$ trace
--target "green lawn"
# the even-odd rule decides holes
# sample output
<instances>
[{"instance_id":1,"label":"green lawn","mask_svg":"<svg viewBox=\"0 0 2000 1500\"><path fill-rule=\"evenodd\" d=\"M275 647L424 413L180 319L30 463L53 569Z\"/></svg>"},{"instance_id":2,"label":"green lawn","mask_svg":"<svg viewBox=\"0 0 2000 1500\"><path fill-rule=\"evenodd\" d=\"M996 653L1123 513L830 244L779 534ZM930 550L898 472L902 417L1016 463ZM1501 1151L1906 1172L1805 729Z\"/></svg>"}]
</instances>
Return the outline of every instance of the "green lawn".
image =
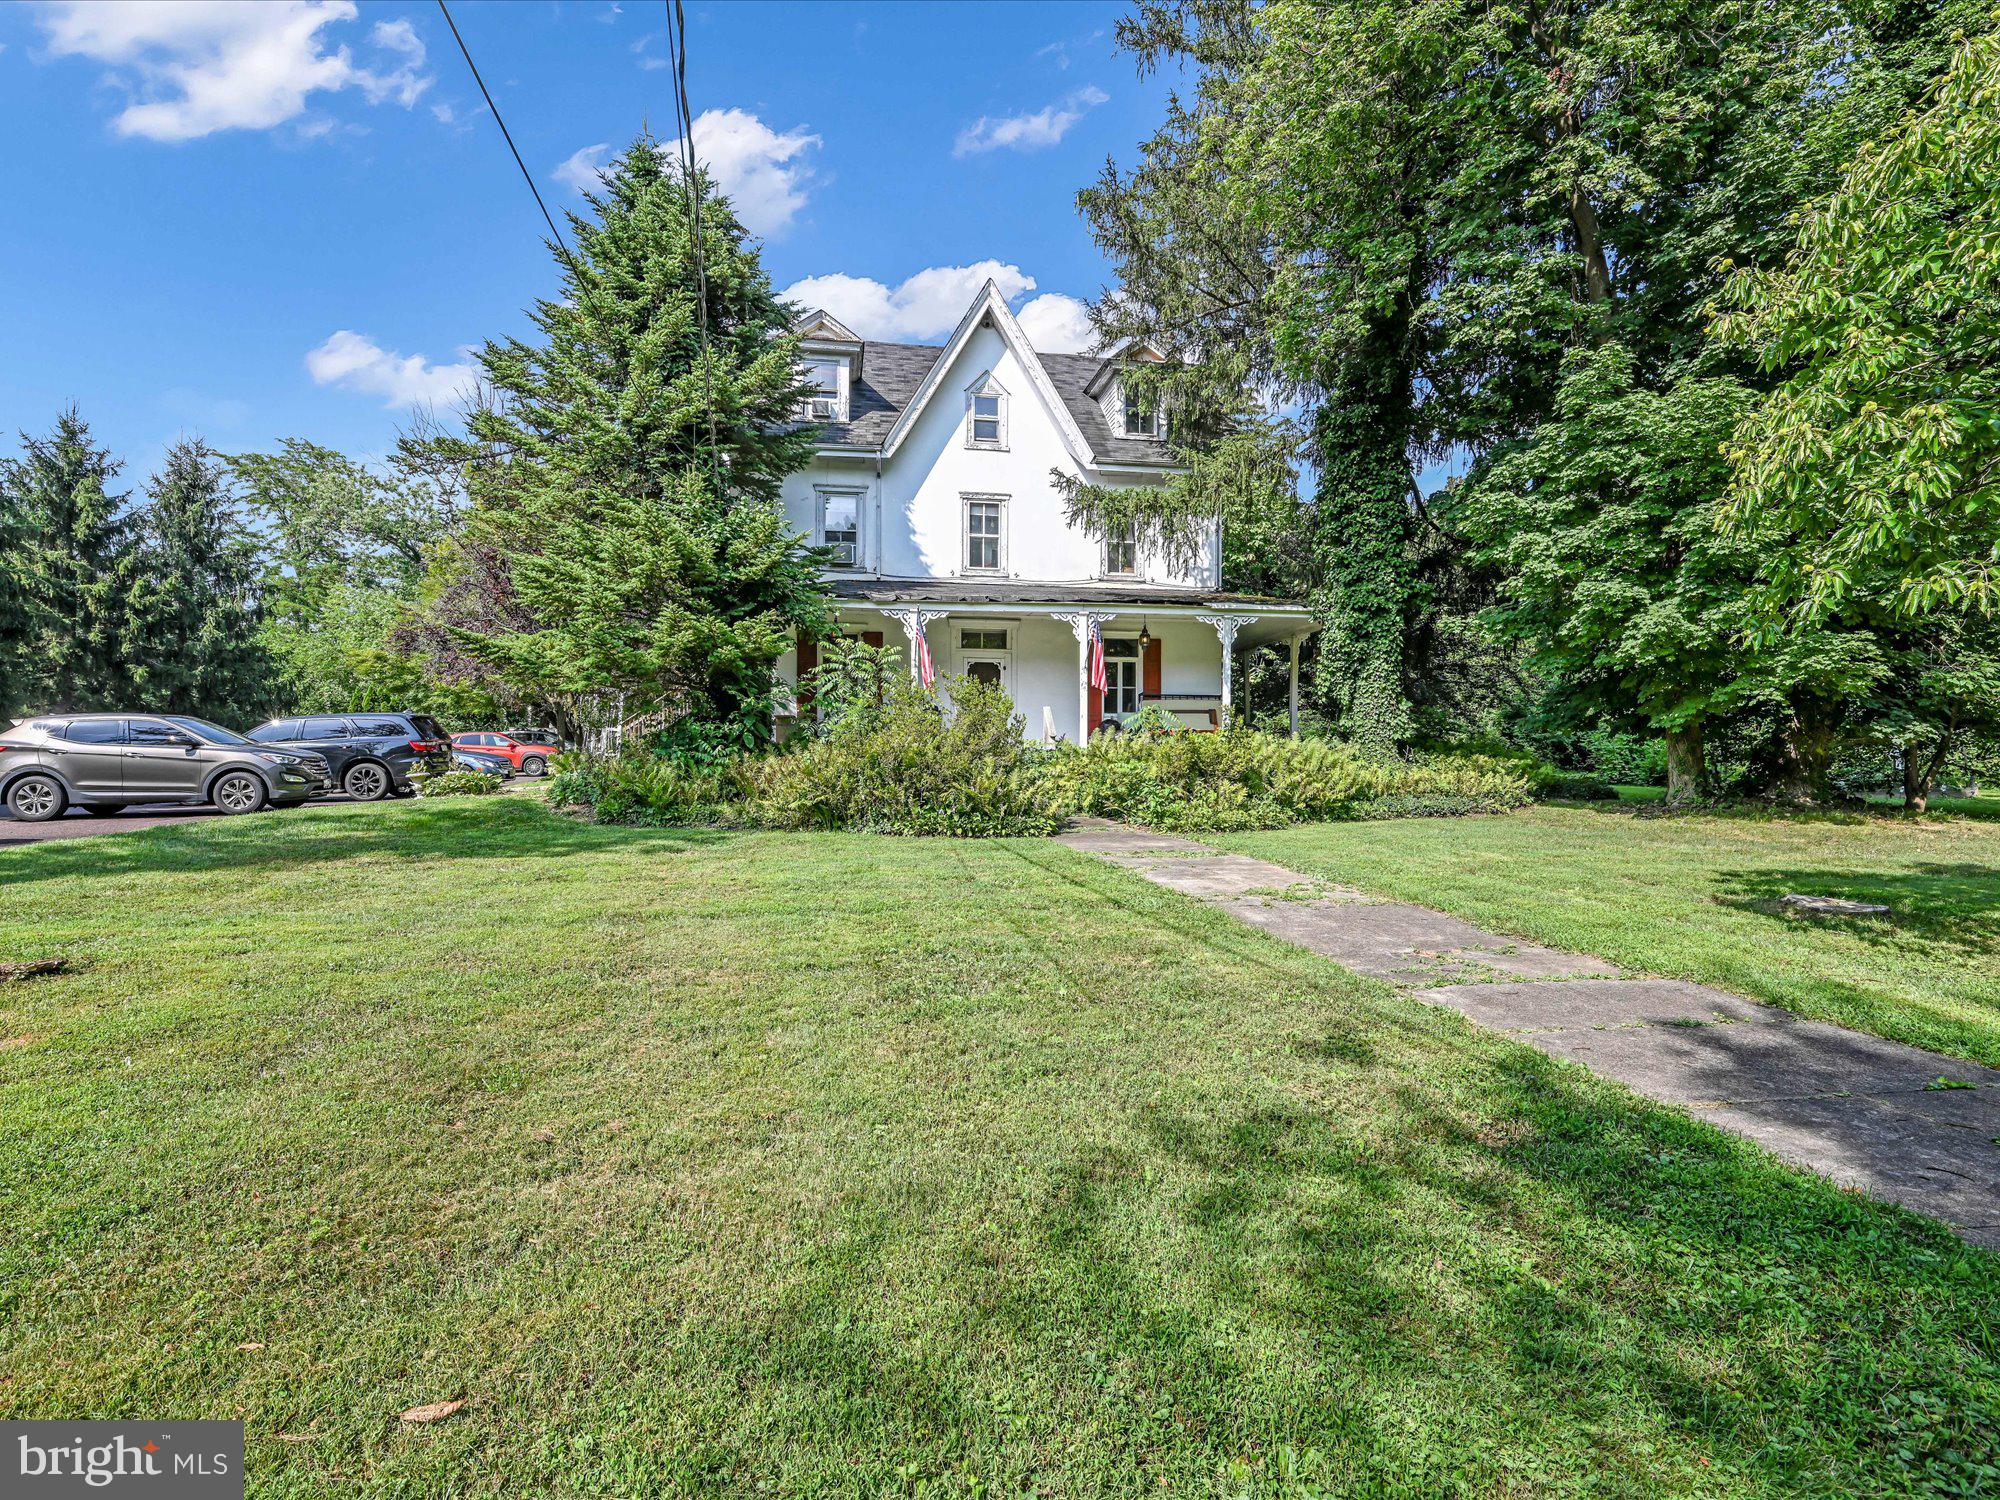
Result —
<instances>
[{"instance_id":1,"label":"green lawn","mask_svg":"<svg viewBox=\"0 0 2000 1500\"><path fill-rule=\"evenodd\" d=\"M243 1416L254 1495L1819 1495L1992 1489L2000 1407L1999 1262L1938 1228L1781 1167L1754 1149L1055 845L592 829L515 797L276 814L0 852L0 960L64 954L78 972L0 988L0 1417ZM462 1412L423 1429L398 1423L404 1408L463 1398Z\"/></svg>"},{"instance_id":2,"label":"green lawn","mask_svg":"<svg viewBox=\"0 0 2000 1500\"><path fill-rule=\"evenodd\" d=\"M1605 957L1636 969L1707 982L1811 1016L2000 1067L2000 824L1977 817L1834 816L1780 817L1744 812L1667 816L1613 804L1539 807L1504 817L1317 825L1213 840L1311 874L1436 907L1507 933ZM1829 921L1788 915L1774 903L1789 892L1847 897L1893 907L1892 918Z\"/></svg>"}]
</instances>

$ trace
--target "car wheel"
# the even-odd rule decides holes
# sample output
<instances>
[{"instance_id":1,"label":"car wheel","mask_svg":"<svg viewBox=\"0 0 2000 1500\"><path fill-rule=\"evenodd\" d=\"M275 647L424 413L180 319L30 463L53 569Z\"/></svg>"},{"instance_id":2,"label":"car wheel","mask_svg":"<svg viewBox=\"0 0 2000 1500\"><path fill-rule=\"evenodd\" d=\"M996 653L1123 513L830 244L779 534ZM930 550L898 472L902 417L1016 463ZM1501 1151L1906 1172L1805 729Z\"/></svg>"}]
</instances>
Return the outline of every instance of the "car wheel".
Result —
<instances>
[{"instance_id":1,"label":"car wheel","mask_svg":"<svg viewBox=\"0 0 2000 1500\"><path fill-rule=\"evenodd\" d=\"M369 802L379 800L387 796L392 788L392 779L385 767L372 762L361 762L349 768L343 779L343 788L354 801Z\"/></svg>"},{"instance_id":2,"label":"car wheel","mask_svg":"<svg viewBox=\"0 0 2000 1500\"><path fill-rule=\"evenodd\" d=\"M28 775L15 782L7 793L7 806L17 819L26 822L39 822L52 820L60 816L67 806L67 796L60 782L51 777L39 775Z\"/></svg>"},{"instance_id":3,"label":"car wheel","mask_svg":"<svg viewBox=\"0 0 2000 1500\"><path fill-rule=\"evenodd\" d=\"M217 780L212 790L211 800L224 814L237 815L256 812L264 807L268 799L268 792L262 780L251 772L228 772Z\"/></svg>"},{"instance_id":4,"label":"car wheel","mask_svg":"<svg viewBox=\"0 0 2000 1500\"><path fill-rule=\"evenodd\" d=\"M524 758L521 764L521 770L524 775L531 777L538 777L545 773L546 763L544 757L531 755Z\"/></svg>"},{"instance_id":5,"label":"car wheel","mask_svg":"<svg viewBox=\"0 0 2000 1500\"><path fill-rule=\"evenodd\" d=\"M128 804L122 803L108 803L86 804L84 809L88 814L101 817L108 817L120 814L125 810Z\"/></svg>"}]
</instances>

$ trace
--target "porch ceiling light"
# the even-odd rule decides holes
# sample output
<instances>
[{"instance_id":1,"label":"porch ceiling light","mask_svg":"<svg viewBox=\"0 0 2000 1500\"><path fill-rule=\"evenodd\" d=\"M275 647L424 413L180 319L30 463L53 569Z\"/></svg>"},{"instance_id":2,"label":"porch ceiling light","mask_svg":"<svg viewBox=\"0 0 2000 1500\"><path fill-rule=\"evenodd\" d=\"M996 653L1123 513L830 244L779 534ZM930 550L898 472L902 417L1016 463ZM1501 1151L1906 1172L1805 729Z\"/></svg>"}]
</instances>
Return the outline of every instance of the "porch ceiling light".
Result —
<instances>
[{"instance_id":1,"label":"porch ceiling light","mask_svg":"<svg viewBox=\"0 0 2000 1500\"><path fill-rule=\"evenodd\" d=\"M1146 651L1150 644L1152 638L1146 625L1142 620L1142 626L1138 638L1138 647L1142 654Z\"/></svg>"}]
</instances>

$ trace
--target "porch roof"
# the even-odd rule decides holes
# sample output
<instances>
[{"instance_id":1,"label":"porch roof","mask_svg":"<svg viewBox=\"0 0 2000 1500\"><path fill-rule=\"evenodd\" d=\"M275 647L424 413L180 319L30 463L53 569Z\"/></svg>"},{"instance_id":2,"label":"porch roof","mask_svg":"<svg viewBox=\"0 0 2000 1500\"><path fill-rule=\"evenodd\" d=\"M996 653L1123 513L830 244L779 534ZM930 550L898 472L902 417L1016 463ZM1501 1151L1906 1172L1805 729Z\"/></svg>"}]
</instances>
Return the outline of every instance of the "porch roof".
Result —
<instances>
[{"instance_id":1,"label":"porch roof","mask_svg":"<svg viewBox=\"0 0 2000 1500\"><path fill-rule=\"evenodd\" d=\"M1261 614L1310 615L1306 605L1269 597L1147 583L1093 580L1065 581L1033 581L993 579L836 578L830 582L831 593L844 602L875 605L930 604L941 605L1085 607L1114 608L1120 605L1153 609L1226 610Z\"/></svg>"}]
</instances>

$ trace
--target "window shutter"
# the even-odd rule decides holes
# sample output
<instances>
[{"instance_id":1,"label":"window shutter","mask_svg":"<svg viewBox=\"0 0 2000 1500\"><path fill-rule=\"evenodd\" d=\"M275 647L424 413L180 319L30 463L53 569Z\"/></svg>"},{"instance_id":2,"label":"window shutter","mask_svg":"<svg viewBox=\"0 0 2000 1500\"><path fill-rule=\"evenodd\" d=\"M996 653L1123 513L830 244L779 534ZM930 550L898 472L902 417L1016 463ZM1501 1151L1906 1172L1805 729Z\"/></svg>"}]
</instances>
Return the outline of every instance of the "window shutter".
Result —
<instances>
[{"instance_id":1,"label":"window shutter","mask_svg":"<svg viewBox=\"0 0 2000 1500\"><path fill-rule=\"evenodd\" d=\"M797 661L795 683L803 684L807 675L817 668L817 643L801 632L797 639ZM796 693L799 715L806 716L810 709L810 693L801 685Z\"/></svg>"},{"instance_id":2,"label":"window shutter","mask_svg":"<svg viewBox=\"0 0 2000 1500\"><path fill-rule=\"evenodd\" d=\"M1147 641L1142 664L1142 695L1147 700L1155 700L1163 694L1162 643L1158 637L1152 637Z\"/></svg>"},{"instance_id":3,"label":"window shutter","mask_svg":"<svg viewBox=\"0 0 2000 1500\"><path fill-rule=\"evenodd\" d=\"M1088 713L1087 718L1088 734L1094 736L1101 726L1103 719L1104 693L1093 688L1088 691Z\"/></svg>"},{"instance_id":4,"label":"window shutter","mask_svg":"<svg viewBox=\"0 0 2000 1500\"><path fill-rule=\"evenodd\" d=\"M884 643L884 634L881 630L862 631L862 637L866 645L872 648L881 648Z\"/></svg>"}]
</instances>

